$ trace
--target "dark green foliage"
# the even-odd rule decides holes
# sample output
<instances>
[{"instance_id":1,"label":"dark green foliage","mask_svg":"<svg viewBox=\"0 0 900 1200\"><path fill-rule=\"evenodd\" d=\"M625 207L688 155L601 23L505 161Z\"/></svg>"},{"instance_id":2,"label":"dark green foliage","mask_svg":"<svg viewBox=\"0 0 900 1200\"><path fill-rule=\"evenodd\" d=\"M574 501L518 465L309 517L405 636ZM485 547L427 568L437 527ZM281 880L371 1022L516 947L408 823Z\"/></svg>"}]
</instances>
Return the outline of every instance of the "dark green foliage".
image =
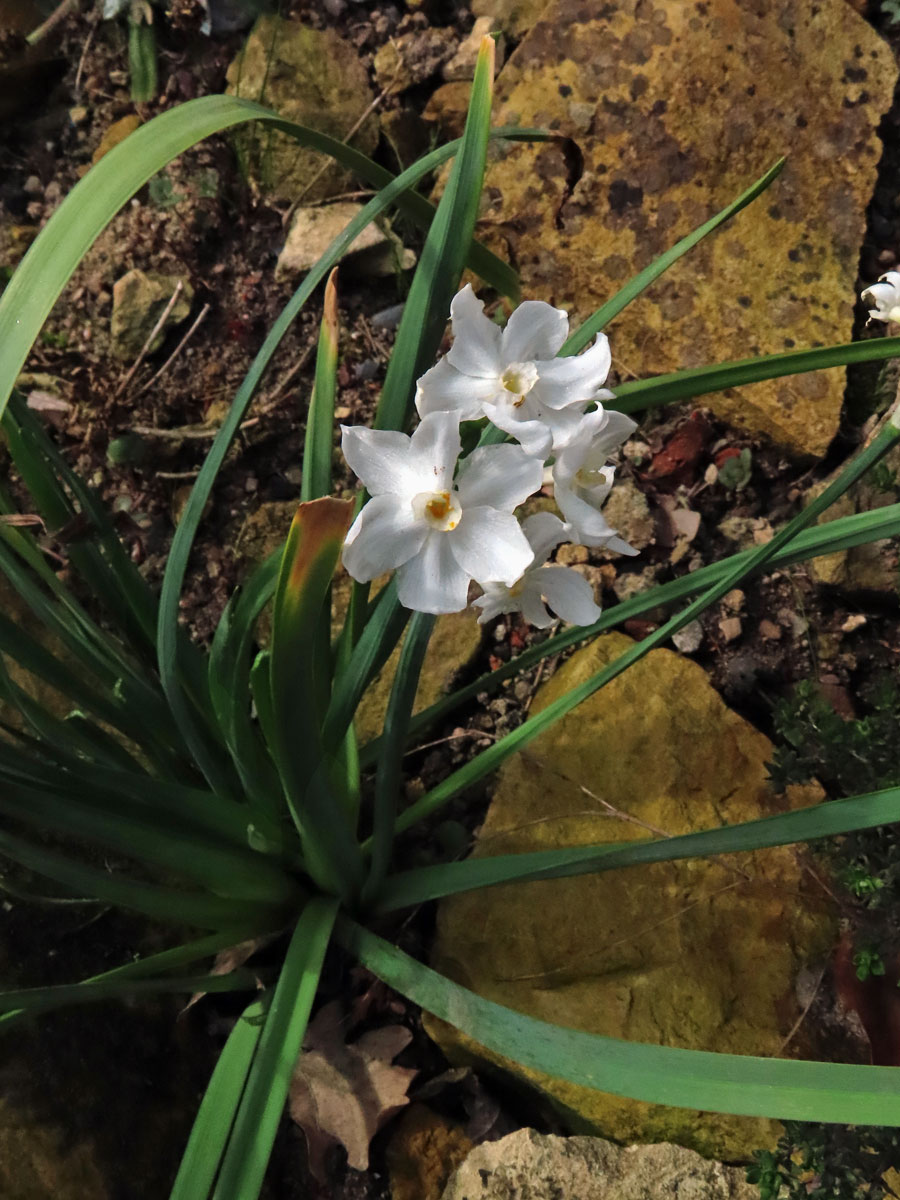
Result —
<instances>
[{"instance_id":1,"label":"dark green foliage","mask_svg":"<svg viewBox=\"0 0 900 1200\"><path fill-rule=\"evenodd\" d=\"M900 785L900 687L895 679L883 678L862 699L867 711L861 718L846 720L835 711L812 680L799 684L791 697L778 703L774 711L776 749L768 771L777 790L816 777L833 798ZM757 1185L762 1200L884 1200L897 1194L881 1178L889 1168L900 1169L900 1133L888 1128L787 1122L776 1151L758 1151L747 1173L748 1181ZM853 964L859 981L886 974L885 959L897 944L897 930L891 915L900 887L900 826L888 825L813 844L828 858L835 880L842 886L855 913Z\"/></svg>"},{"instance_id":2,"label":"dark green foliage","mask_svg":"<svg viewBox=\"0 0 900 1200\"><path fill-rule=\"evenodd\" d=\"M774 715L776 749L768 770L775 789L784 790L788 785L817 778L832 797L839 798L856 793L871 792L900 784L900 687L895 679L885 678L877 682L863 699L868 711L861 718L846 720L836 713L811 680L798 684L793 696L777 704ZM900 889L900 838L897 825L888 825L824 843L831 858L835 876L859 907L885 910L892 906Z\"/></svg>"},{"instance_id":3,"label":"dark green foliage","mask_svg":"<svg viewBox=\"0 0 900 1200\"><path fill-rule=\"evenodd\" d=\"M783 1134L775 1151L757 1151L754 1162L747 1170L747 1180L757 1185L762 1200L884 1200L897 1194L882 1178L886 1172L900 1164L900 1130L876 1127L828 1125L786 1122Z\"/></svg>"}]
</instances>

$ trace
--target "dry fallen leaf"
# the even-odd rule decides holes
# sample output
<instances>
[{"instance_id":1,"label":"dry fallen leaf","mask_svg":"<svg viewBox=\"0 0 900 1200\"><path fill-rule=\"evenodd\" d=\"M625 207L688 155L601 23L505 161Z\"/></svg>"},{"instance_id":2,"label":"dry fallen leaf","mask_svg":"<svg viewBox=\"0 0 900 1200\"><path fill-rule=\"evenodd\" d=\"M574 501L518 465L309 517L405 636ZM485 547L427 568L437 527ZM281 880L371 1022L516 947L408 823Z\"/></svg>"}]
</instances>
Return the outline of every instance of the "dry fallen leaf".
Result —
<instances>
[{"instance_id":1,"label":"dry fallen leaf","mask_svg":"<svg viewBox=\"0 0 900 1200\"><path fill-rule=\"evenodd\" d=\"M229 974L245 964L253 954L271 942L278 935L268 934L257 938L249 939L219 952L209 973L216 976ZM201 999L206 996L207 992L195 992L179 1014L179 1019Z\"/></svg>"},{"instance_id":2,"label":"dry fallen leaf","mask_svg":"<svg viewBox=\"0 0 900 1200\"><path fill-rule=\"evenodd\" d=\"M341 1143L347 1151L349 1167L362 1171L368 1167L369 1143L390 1117L408 1103L406 1092L417 1071L392 1065L392 1060L411 1042L412 1034L404 1026L392 1025L370 1031L348 1045L342 1005L338 1000L323 1007L310 1024L290 1087L289 1102L290 1115L306 1134L310 1171L321 1183L326 1180L325 1155L332 1144Z\"/></svg>"}]
</instances>

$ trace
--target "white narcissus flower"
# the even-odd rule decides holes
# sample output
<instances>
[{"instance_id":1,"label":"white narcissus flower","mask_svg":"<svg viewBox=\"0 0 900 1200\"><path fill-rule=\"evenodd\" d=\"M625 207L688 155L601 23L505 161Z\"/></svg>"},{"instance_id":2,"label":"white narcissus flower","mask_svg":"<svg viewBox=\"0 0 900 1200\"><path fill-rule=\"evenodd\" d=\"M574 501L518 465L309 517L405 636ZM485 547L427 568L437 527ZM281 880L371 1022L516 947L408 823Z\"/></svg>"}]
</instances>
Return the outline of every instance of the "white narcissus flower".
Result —
<instances>
[{"instance_id":1,"label":"white narcissus flower","mask_svg":"<svg viewBox=\"0 0 900 1200\"><path fill-rule=\"evenodd\" d=\"M900 271L890 271L880 277L879 282L862 291L860 298L864 300L867 296L871 297L876 307L869 310L869 319L887 322L900 322Z\"/></svg>"},{"instance_id":2,"label":"white narcissus flower","mask_svg":"<svg viewBox=\"0 0 900 1200\"><path fill-rule=\"evenodd\" d=\"M437 411L454 411L460 420L470 420L485 416L495 425L516 439L528 453L543 459L552 451L566 445L575 433L587 402L611 397L612 393L600 390L612 363L607 338L600 333L593 346L579 356L555 357L568 335L568 314L541 301L525 301L512 314L503 331L488 318L469 284L452 299L451 316L454 340L448 354L418 380L416 402L420 416Z\"/></svg>"},{"instance_id":3,"label":"white narcissus flower","mask_svg":"<svg viewBox=\"0 0 900 1200\"><path fill-rule=\"evenodd\" d=\"M587 546L601 546L620 553L632 555L638 553L610 527L600 510L612 487L615 468L606 464L609 457L634 431L636 423L620 412L598 409L584 417L577 438L559 453L553 466L554 498L570 527L572 540Z\"/></svg>"},{"instance_id":4,"label":"white narcissus flower","mask_svg":"<svg viewBox=\"0 0 900 1200\"><path fill-rule=\"evenodd\" d=\"M466 607L469 582L475 578L515 583L532 560L532 550L512 511L541 486L542 464L512 444L478 448L469 455L453 480L460 448L458 415L453 412L436 412L426 416L410 437L399 432L342 426L342 447L346 460L371 494L350 530L343 549L343 563L349 574L360 583L397 568L399 602L409 609L437 614L460 611Z\"/></svg>"},{"instance_id":5,"label":"white narcissus flower","mask_svg":"<svg viewBox=\"0 0 900 1200\"><path fill-rule=\"evenodd\" d=\"M533 560L521 578L511 588L496 582L482 584L484 594L473 601L473 605L483 609L478 621L482 624L503 613L521 612L527 621L539 628L547 628L554 620L546 605L563 620L575 625L590 625L599 618L601 610L594 600L593 591L588 581L571 568L544 565L552 550L561 543L568 540L569 528L552 513L540 512L526 519L521 526L533 550Z\"/></svg>"}]
</instances>

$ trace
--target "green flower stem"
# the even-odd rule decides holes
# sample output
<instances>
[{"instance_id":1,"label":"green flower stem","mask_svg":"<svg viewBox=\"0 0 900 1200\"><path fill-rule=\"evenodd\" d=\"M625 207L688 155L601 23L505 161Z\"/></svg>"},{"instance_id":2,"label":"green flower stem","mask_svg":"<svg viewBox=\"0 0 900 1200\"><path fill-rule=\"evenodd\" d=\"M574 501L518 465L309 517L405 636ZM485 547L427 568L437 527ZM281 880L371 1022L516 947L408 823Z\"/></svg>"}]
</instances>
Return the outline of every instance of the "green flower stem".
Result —
<instances>
[{"instance_id":1,"label":"green flower stem","mask_svg":"<svg viewBox=\"0 0 900 1200\"><path fill-rule=\"evenodd\" d=\"M369 875L361 896L364 907L378 894L390 863L396 817L397 797L401 788L402 757L422 667L435 622L433 614L415 612L412 618L402 647L385 718L384 751L380 759L376 779L373 818L372 856Z\"/></svg>"}]
</instances>

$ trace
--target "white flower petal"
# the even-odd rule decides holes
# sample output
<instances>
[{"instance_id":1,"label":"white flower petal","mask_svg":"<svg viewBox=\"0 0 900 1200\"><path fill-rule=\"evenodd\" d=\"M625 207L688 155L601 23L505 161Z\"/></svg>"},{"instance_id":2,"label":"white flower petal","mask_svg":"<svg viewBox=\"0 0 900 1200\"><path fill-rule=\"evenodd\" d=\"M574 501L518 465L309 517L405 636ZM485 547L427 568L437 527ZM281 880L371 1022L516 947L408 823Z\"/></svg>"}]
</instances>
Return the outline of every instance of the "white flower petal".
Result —
<instances>
[{"instance_id":1,"label":"white flower petal","mask_svg":"<svg viewBox=\"0 0 900 1200\"><path fill-rule=\"evenodd\" d=\"M554 548L569 539L569 527L554 514L549 512L538 512L526 518L522 523L522 528L534 554L533 567L542 565Z\"/></svg>"},{"instance_id":2,"label":"white flower petal","mask_svg":"<svg viewBox=\"0 0 900 1200\"><path fill-rule=\"evenodd\" d=\"M451 549L450 540L453 534L431 531L417 554L404 564L397 572L398 598L403 606L412 610L437 614L461 611L467 606L470 577L459 565Z\"/></svg>"},{"instance_id":3,"label":"white flower petal","mask_svg":"<svg viewBox=\"0 0 900 1200\"><path fill-rule=\"evenodd\" d=\"M582 423L584 418L580 405L573 405L567 408L555 410L542 406L543 419L552 436L552 453L558 454L582 436Z\"/></svg>"},{"instance_id":4,"label":"white flower petal","mask_svg":"<svg viewBox=\"0 0 900 1200\"><path fill-rule=\"evenodd\" d=\"M470 420L479 417L482 411L482 400L494 395L499 388L496 378L480 378L464 374L454 368L445 357L419 379L416 394L416 404L420 417L436 411L453 411L457 413L459 420Z\"/></svg>"},{"instance_id":5,"label":"white flower petal","mask_svg":"<svg viewBox=\"0 0 900 1200\"><path fill-rule=\"evenodd\" d=\"M616 535L603 543L603 548L608 551L612 551L629 556L637 556L639 551L621 538Z\"/></svg>"},{"instance_id":6,"label":"white flower petal","mask_svg":"<svg viewBox=\"0 0 900 1200\"><path fill-rule=\"evenodd\" d=\"M452 366L467 375L498 378L502 370L500 354L501 330L483 312L484 304L476 297L471 285L467 285L455 295L451 303L451 317L454 339L453 344L446 357Z\"/></svg>"},{"instance_id":7,"label":"white flower petal","mask_svg":"<svg viewBox=\"0 0 900 1200\"><path fill-rule=\"evenodd\" d=\"M575 403L584 403L594 398L606 379L611 365L611 358L608 341L605 335L599 333L594 345L580 355L558 358L539 364L539 380L535 387L539 399L550 408L559 409Z\"/></svg>"},{"instance_id":8,"label":"white flower petal","mask_svg":"<svg viewBox=\"0 0 900 1200\"><path fill-rule=\"evenodd\" d=\"M542 486L543 466L540 460L529 455L519 446L504 444L475 448L461 464L457 485L464 516L468 507L485 506L510 512Z\"/></svg>"},{"instance_id":9,"label":"white flower petal","mask_svg":"<svg viewBox=\"0 0 900 1200\"><path fill-rule=\"evenodd\" d=\"M342 554L344 568L357 582L367 582L381 574L399 567L419 551L429 531L425 525L415 519L410 503L391 495L379 495L371 498L358 515L346 538Z\"/></svg>"},{"instance_id":10,"label":"white flower petal","mask_svg":"<svg viewBox=\"0 0 900 1200\"><path fill-rule=\"evenodd\" d=\"M637 422L625 414L611 409L604 410L606 418L591 447L592 454L602 453L607 459L632 435L637 427Z\"/></svg>"},{"instance_id":11,"label":"white flower petal","mask_svg":"<svg viewBox=\"0 0 900 1200\"><path fill-rule=\"evenodd\" d=\"M519 611L519 600L511 595L510 589L499 583L487 583L478 585L483 588L483 594L472 601L472 606L483 610L478 618L478 624L484 624L502 614L512 612Z\"/></svg>"},{"instance_id":12,"label":"white flower petal","mask_svg":"<svg viewBox=\"0 0 900 1200\"><path fill-rule=\"evenodd\" d=\"M594 600L593 589L585 578L570 568L559 566L547 566L535 571L532 576L550 607L561 619L575 625L588 626L600 617L601 610Z\"/></svg>"},{"instance_id":13,"label":"white flower petal","mask_svg":"<svg viewBox=\"0 0 900 1200\"><path fill-rule=\"evenodd\" d=\"M347 463L373 496L385 493L411 496L422 490L421 481L417 478L410 454L411 438L397 431L375 430L360 426L341 426L342 436L342 450Z\"/></svg>"},{"instance_id":14,"label":"white flower petal","mask_svg":"<svg viewBox=\"0 0 900 1200\"><path fill-rule=\"evenodd\" d=\"M451 545L456 560L472 579L488 581L500 581L510 587L519 580L532 561L533 552L515 517L511 513L501 512L489 507L464 508L462 517L456 529L446 535Z\"/></svg>"},{"instance_id":15,"label":"white flower petal","mask_svg":"<svg viewBox=\"0 0 900 1200\"><path fill-rule=\"evenodd\" d=\"M454 472L461 447L459 428L459 416L457 412L437 411L425 415L411 436L409 451L410 469L418 479L427 481L420 491L448 491L452 489Z\"/></svg>"},{"instance_id":16,"label":"white flower petal","mask_svg":"<svg viewBox=\"0 0 900 1200\"><path fill-rule=\"evenodd\" d=\"M554 358L565 341L568 334L568 315L564 310L558 309L542 301L524 301L511 315L501 336L501 355L504 365L514 363Z\"/></svg>"},{"instance_id":17,"label":"white flower petal","mask_svg":"<svg viewBox=\"0 0 900 1200\"><path fill-rule=\"evenodd\" d=\"M554 497L557 505L572 529L573 536L572 540L582 545L591 546L605 545L608 539L615 536L615 532L596 507L587 502L573 491L556 483Z\"/></svg>"},{"instance_id":18,"label":"white flower petal","mask_svg":"<svg viewBox=\"0 0 900 1200\"><path fill-rule=\"evenodd\" d=\"M517 440L528 455L543 461L551 451L553 443L553 434L548 425L541 421L525 419L518 415L522 410L507 404L497 405L483 402L482 410L489 421Z\"/></svg>"},{"instance_id":19,"label":"white flower petal","mask_svg":"<svg viewBox=\"0 0 900 1200\"><path fill-rule=\"evenodd\" d=\"M554 620L541 599L540 586L530 577L519 596L519 608L526 620L534 627L543 629L553 624Z\"/></svg>"}]
</instances>

